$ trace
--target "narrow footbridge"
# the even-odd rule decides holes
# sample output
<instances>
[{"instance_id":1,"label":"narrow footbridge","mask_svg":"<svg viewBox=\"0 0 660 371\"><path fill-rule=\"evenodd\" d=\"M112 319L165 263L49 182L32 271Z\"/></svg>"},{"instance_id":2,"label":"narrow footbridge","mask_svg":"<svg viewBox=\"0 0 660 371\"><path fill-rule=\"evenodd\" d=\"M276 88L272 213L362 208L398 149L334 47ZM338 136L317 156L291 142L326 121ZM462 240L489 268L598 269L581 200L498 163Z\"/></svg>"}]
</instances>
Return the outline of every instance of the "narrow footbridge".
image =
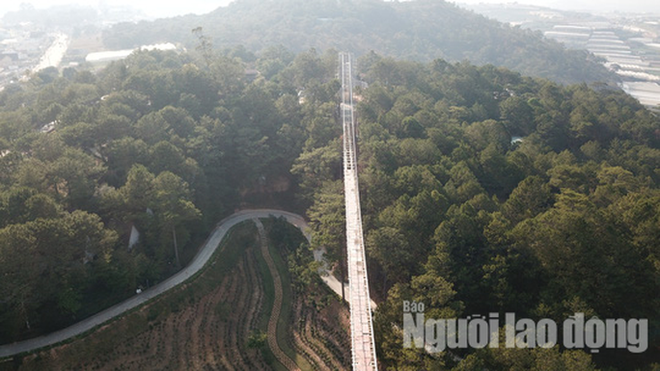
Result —
<instances>
[{"instance_id":1,"label":"narrow footbridge","mask_svg":"<svg viewBox=\"0 0 660 371\"><path fill-rule=\"evenodd\" d=\"M352 344L352 358L353 370L378 370L377 363L372 318L372 312L369 288L362 223L358 182L356 132L353 97L352 59L350 53L340 53L339 57L341 82L342 82L340 110L343 128L343 156L344 186L346 210L346 229L349 289L350 320Z\"/></svg>"}]
</instances>

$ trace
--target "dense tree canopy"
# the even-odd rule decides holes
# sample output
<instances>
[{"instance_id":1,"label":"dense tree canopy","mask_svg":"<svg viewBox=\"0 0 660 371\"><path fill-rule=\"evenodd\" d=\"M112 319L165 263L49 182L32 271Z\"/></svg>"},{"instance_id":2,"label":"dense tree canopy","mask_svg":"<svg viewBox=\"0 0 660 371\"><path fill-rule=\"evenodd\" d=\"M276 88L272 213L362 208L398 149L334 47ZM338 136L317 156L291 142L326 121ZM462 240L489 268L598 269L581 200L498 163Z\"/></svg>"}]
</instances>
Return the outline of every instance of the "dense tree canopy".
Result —
<instances>
[{"instance_id":1,"label":"dense tree canopy","mask_svg":"<svg viewBox=\"0 0 660 371\"><path fill-rule=\"evenodd\" d=\"M659 209L660 121L631 98L618 91L579 85L562 87L547 81L527 78L492 66L478 68L465 63L451 64L438 60L426 65L387 59L374 54L360 60L362 78L371 85L358 92L360 179L371 282L378 297L386 298L376 313L376 336L382 363L392 369L441 369L456 365L457 369L501 369L537 367L549 362L568 369L593 369L591 356L578 352L500 351L476 352L458 364L449 354L435 359L417 351L401 349L401 300L421 300L441 318L479 314L514 312L529 318L551 318L558 322L579 311L602 318L650 318L652 328L657 328L660 267L658 216ZM316 230L329 246L343 246L342 235L329 229L330 200L337 190L321 185L339 178L326 161L324 171L318 170L322 160L338 150L333 142L306 147L293 168L300 172L302 192L314 201L308 216L323 226ZM601 365L620 367L645 364L644 357L631 358L614 351L602 351L593 358ZM658 344L657 335L651 335L651 343Z\"/></svg>"},{"instance_id":2,"label":"dense tree canopy","mask_svg":"<svg viewBox=\"0 0 660 371\"><path fill-rule=\"evenodd\" d=\"M606 351L594 356L579 351L491 350L461 354L462 362L446 352L437 357L401 348L401 300L425 301L428 315L442 318L495 312L560 321L578 311L604 318L650 318L652 329L658 326L660 258L660 121L624 92L581 84L564 87L545 80L524 77L507 69L436 60L427 64L393 60L371 52L359 61L360 78L368 83L355 88L359 128L359 167L364 226L373 293L379 302L375 325L380 361L388 369L509 369L555 365L559 368L590 370L597 366L645 365L646 359ZM311 50L295 55L282 48L271 48L255 56L240 47L222 55L139 52L94 74L81 68L61 76L49 70L35 75L27 82L0 92L0 298L0 341L8 342L49 331L82 318L170 275L189 259L215 223L238 207L278 203L274 194L288 192L286 207L306 207L316 245L324 246L338 276L344 269L341 128L337 123L336 51L321 54ZM253 65L264 69L254 80L247 79L243 71ZM129 248L127 241L133 227L140 231L139 243ZM297 286L309 281L309 268L297 270ZM658 348L657 331L651 330L650 349ZM291 263L310 261L301 249Z\"/></svg>"},{"instance_id":3,"label":"dense tree canopy","mask_svg":"<svg viewBox=\"0 0 660 371\"><path fill-rule=\"evenodd\" d=\"M272 63L270 80L260 77L252 83L245 78L245 61L210 51L207 55L179 54L172 52L139 52L94 74L82 68L61 75L55 70L36 73L27 83L0 92L0 130L2 137L0 196L0 290L3 298L0 302L0 341L7 342L62 327L135 292L137 288L151 286L176 271L194 255L195 249L218 220L250 201L248 196L255 193L292 194L290 169L309 135L326 144L329 136L337 136L332 115L335 83L332 79L334 65L312 51L295 56L287 52L265 54L256 64ZM309 105L298 104L297 92L309 86ZM139 234L138 244L129 246L129 237L136 230Z\"/></svg>"}]
</instances>

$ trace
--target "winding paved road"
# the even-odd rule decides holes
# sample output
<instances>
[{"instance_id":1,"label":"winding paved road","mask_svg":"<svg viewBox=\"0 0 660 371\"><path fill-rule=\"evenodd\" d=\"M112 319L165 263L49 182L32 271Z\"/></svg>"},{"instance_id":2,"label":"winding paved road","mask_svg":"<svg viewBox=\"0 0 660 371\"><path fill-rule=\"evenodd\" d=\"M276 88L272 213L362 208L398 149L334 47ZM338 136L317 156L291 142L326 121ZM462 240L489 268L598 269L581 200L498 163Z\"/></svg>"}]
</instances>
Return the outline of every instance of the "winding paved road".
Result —
<instances>
[{"instance_id":1,"label":"winding paved road","mask_svg":"<svg viewBox=\"0 0 660 371\"><path fill-rule=\"evenodd\" d=\"M307 239L311 239L307 224L302 216L281 210L259 209L240 211L220 221L200 250L186 267L169 278L145 291L73 325L58 331L43 336L14 343L0 346L0 358L12 356L20 353L29 352L59 343L89 331L102 324L120 316L130 310L139 306L189 279L205 266L229 230L237 224L247 220L266 218L272 216L285 218L288 222L301 230ZM322 279L330 288L341 296L341 284L334 276L327 274L322 274ZM322 260L322 252L314 252L315 259Z\"/></svg>"}]
</instances>

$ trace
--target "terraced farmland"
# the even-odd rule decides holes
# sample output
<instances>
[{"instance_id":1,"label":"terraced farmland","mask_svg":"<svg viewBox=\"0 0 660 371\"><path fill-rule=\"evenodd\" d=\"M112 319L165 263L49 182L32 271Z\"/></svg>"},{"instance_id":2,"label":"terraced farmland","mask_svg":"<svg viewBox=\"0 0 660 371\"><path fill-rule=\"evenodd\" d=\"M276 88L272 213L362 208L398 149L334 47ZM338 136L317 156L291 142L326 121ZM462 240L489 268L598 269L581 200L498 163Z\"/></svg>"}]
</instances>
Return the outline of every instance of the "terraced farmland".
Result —
<instances>
[{"instance_id":1,"label":"terraced farmland","mask_svg":"<svg viewBox=\"0 0 660 371\"><path fill-rule=\"evenodd\" d=\"M264 220L269 254L278 273L274 275L268 270L258 231L252 220L239 224L229 233L207 267L197 277L129 314L85 336L67 344L0 364L0 370L65 370L143 370L148 369L171 370L207 370L215 369L238 370L283 370L292 368L290 363L286 368L273 353L284 352L301 370L347 369L350 365L350 343L348 333L348 310L324 285L316 285L314 294L309 296L303 291L293 290L286 261L295 248L273 247L270 236L274 228L289 228L300 236L297 244L305 240L295 228ZM274 308L277 279L283 288L279 309ZM267 332L273 314L278 314L276 331ZM274 345L282 350L271 352ZM318 293L318 287L328 291Z\"/></svg>"}]
</instances>

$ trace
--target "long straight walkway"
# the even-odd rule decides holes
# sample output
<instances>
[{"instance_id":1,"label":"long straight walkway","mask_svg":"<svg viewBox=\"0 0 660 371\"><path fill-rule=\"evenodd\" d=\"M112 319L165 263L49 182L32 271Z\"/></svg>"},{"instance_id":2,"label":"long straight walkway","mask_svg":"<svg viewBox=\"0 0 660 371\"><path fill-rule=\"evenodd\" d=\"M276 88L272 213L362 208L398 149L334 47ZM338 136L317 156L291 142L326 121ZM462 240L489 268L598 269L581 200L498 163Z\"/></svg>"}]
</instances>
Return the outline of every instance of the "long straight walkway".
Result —
<instances>
[{"instance_id":1,"label":"long straight walkway","mask_svg":"<svg viewBox=\"0 0 660 371\"><path fill-rule=\"evenodd\" d=\"M340 106L343 129L344 185L346 209L346 227L349 288L350 294L350 315L353 370L378 370L373 332L372 313L362 226L360 202L357 169L357 153L355 120L353 102L352 60L350 53L340 53L339 57L342 86L342 102Z\"/></svg>"}]
</instances>

